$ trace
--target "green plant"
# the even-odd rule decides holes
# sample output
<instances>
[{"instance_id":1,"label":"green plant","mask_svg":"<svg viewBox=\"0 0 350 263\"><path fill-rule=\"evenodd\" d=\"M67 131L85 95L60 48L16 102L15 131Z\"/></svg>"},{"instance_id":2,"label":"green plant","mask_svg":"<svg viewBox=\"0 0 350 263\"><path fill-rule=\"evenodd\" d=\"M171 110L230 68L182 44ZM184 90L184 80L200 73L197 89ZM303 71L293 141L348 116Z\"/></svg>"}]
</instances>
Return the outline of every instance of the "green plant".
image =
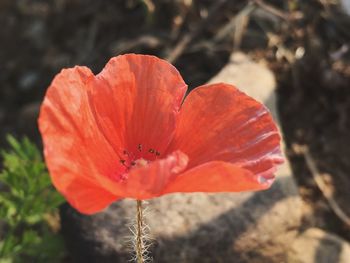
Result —
<instances>
[{"instance_id":1,"label":"green plant","mask_svg":"<svg viewBox=\"0 0 350 263\"><path fill-rule=\"evenodd\" d=\"M26 138L18 142L13 136L8 136L7 140L10 146L9 151L1 151L1 156L3 160L2 169L0 173L0 263L38 262L59 262L62 258L64 254L64 249L61 237L55 233L55 229L54 225L59 226L57 208L64 200L52 187L45 164L37 147Z\"/></svg>"}]
</instances>

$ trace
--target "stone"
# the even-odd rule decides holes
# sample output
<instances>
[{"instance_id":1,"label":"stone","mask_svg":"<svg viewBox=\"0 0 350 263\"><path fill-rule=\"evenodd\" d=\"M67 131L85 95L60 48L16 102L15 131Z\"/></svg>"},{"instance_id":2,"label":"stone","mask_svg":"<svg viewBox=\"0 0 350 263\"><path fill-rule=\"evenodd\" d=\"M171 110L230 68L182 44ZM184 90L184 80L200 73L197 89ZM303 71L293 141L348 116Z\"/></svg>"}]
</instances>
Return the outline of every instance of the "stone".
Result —
<instances>
[{"instance_id":1,"label":"stone","mask_svg":"<svg viewBox=\"0 0 350 263\"><path fill-rule=\"evenodd\" d=\"M342 7L343 7L344 12L348 15L350 16L350 0L341 0L340 2Z\"/></svg>"},{"instance_id":2,"label":"stone","mask_svg":"<svg viewBox=\"0 0 350 263\"><path fill-rule=\"evenodd\" d=\"M289 246L295 237L301 220L301 202L288 161L278 169L277 180L269 190L258 192L214 194L172 194L148 201L148 213L147 220L154 242L151 252L155 262L282 262L286 260ZM131 234L126 226L135 213L135 201L129 200L123 200L112 205L104 212L91 216L85 216L81 215L67 205L61 211L63 232L70 251L76 262L125 262L131 257L127 246L126 237ZM251 61L245 54L236 53L231 56L229 63L209 82L224 82L234 84L248 94L265 103L278 121L275 90L276 84L273 74L264 66Z\"/></svg>"},{"instance_id":3,"label":"stone","mask_svg":"<svg viewBox=\"0 0 350 263\"><path fill-rule=\"evenodd\" d=\"M292 243L291 248L288 254L288 262L293 263L330 263L328 262L337 263L348 263L350 259L350 244L341 238L333 234L328 233L320 229L316 228L310 228L305 231L299 235L297 239Z\"/></svg>"}]
</instances>

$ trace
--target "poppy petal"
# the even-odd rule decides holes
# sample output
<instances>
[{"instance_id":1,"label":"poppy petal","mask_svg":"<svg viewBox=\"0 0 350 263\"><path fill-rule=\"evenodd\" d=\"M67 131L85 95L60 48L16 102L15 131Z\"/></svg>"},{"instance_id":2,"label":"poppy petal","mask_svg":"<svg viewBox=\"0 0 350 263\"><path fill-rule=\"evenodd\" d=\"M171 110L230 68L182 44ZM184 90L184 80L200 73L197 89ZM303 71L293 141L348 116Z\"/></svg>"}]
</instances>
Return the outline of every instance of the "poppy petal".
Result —
<instances>
[{"instance_id":1,"label":"poppy petal","mask_svg":"<svg viewBox=\"0 0 350 263\"><path fill-rule=\"evenodd\" d=\"M87 212L96 211L96 209L105 207L107 203L117 199L122 194L118 184L118 170L120 167L118 156L102 135L97 126L90 108L87 94L88 84L94 76L92 72L86 67L74 67L76 68L62 70L54 79L47 92L41 108L39 120L39 127L43 138L45 159L53 182L55 186L68 200L72 200L72 205L83 212ZM88 203L91 202L89 194L94 197L95 206L92 206Z\"/></svg>"},{"instance_id":2,"label":"poppy petal","mask_svg":"<svg viewBox=\"0 0 350 263\"><path fill-rule=\"evenodd\" d=\"M81 213L86 214L93 214L101 211L112 203L116 201L120 198L100 187L91 182L80 177L76 177L73 181L69 182L69 185L63 190L63 194L72 207L73 207Z\"/></svg>"},{"instance_id":3,"label":"poppy petal","mask_svg":"<svg viewBox=\"0 0 350 263\"><path fill-rule=\"evenodd\" d=\"M247 169L257 174L270 174L276 164L280 164L283 160L280 148L280 137L278 129L266 107L252 98L243 93L233 86L220 83L221 84L205 85L195 89L186 98L181 110L174 138L169 148L169 152L173 151L177 149L185 153L189 158L189 162L188 169L207 162L214 161L225 161Z\"/></svg>"},{"instance_id":4,"label":"poppy petal","mask_svg":"<svg viewBox=\"0 0 350 263\"><path fill-rule=\"evenodd\" d=\"M188 161L187 156L179 151L177 151L165 157L167 158L154 161L147 165L142 167L132 169L128 174L123 186L125 190L125 196L140 200L147 199L159 196L163 191L165 186L169 184L176 176L186 168Z\"/></svg>"},{"instance_id":5,"label":"poppy petal","mask_svg":"<svg viewBox=\"0 0 350 263\"><path fill-rule=\"evenodd\" d=\"M274 177L262 177L257 175L246 169L240 167L231 163L217 161L213 161L195 167L177 176L165 189L163 193L164 194L179 192L185 193L188 192L232 192L251 191L267 189L271 185L274 180Z\"/></svg>"},{"instance_id":6,"label":"poppy petal","mask_svg":"<svg viewBox=\"0 0 350 263\"><path fill-rule=\"evenodd\" d=\"M143 55L129 54L115 57L110 60L102 71L97 75L90 93L91 100L98 123L106 138L116 149L121 152L126 150L133 155L134 159L143 158L150 160L156 159L155 154L149 153L157 151L160 155L168 145L174 134L176 118L182 101L186 91L187 87L178 71L170 64L165 61L153 56ZM125 149L120 147L125 142Z\"/></svg>"}]
</instances>

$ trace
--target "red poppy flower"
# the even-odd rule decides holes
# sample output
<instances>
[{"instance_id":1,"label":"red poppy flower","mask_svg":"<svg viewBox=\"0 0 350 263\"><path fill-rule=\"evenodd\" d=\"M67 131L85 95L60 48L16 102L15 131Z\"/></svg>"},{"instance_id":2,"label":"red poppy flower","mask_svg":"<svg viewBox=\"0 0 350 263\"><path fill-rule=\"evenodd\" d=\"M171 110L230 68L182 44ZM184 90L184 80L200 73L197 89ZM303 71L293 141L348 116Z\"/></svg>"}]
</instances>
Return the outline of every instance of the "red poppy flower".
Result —
<instances>
[{"instance_id":1,"label":"red poppy flower","mask_svg":"<svg viewBox=\"0 0 350 263\"><path fill-rule=\"evenodd\" d=\"M94 75L88 68L78 66L68 69L63 69L54 79L48 90L42 105L39 120L39 127L43 138L45 159L54 185L66 198L70 204L82 213L90 214L98 212L113 202L121 198L148 199L175 192L234 192L266 189L272 184L277 164L283 161L280 148L280 137L276 126L268 110L261 104L229 84L204 85L193 90L182 103L187 87L179 73L174 67L165 61L153 56L129 54L112 58L99 75Z\"/></svg>"}]
</instances>

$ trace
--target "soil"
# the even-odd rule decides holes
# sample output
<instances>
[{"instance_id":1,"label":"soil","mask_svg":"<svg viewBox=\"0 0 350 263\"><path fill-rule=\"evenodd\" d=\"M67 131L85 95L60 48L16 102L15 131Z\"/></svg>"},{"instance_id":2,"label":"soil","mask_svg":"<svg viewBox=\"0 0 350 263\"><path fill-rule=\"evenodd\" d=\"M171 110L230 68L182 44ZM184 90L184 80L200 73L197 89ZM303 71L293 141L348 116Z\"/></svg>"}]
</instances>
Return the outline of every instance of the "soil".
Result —
<instances>
[{"instance_id":1,"label":"soil","mask_svg":"<svg viewBox=\"0 0 350 263\"><path fill-rule=\"evenodd\" d=\"M258 1L253 12L247 1L148 1L132 0L124 1L40 0L0 0L0 22L2 26L0 33L0 146L5 145L4 135L9 132L18 136L27 135L40 143L35 121L38 107L51 80L62 68L77 65L88 65L95 73L99 72L110 57L124 53L141 53L154 54L165 58L171 56L179 43L185 42L185 47L173 62L191 88L204 83L224 66L234 48L248 52L255 60L265 60L276 74L278 82L279 110L287 146L287 150L305 207L304 228L315 226L337 234L350 241L350 229L334 213L314 181L311 172L302 155L295 151L295 145L306 145L310 150L311 155L339 206L349 215L350 185L350 136L350 76L349 53L350 33L346 30L350 24L350 17L342 13L339 6L323 1ZM236 30L224 30L230 22Z\"/></svg>"}]
</instances>

